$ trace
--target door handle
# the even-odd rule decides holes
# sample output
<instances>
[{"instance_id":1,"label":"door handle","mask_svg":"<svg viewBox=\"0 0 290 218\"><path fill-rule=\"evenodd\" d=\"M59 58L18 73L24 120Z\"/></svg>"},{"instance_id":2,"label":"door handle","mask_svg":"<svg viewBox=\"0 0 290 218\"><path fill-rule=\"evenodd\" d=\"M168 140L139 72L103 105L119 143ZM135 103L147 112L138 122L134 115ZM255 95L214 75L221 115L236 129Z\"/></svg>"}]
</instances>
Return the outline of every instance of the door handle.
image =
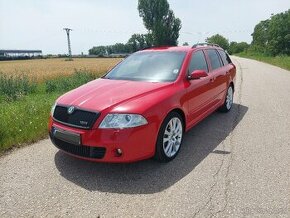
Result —
<instances>
[{"instance_id":1,"label":"door handle","mask_svg":"<svg viewBox=\"0 0 290 218\"><path fill-rule=\"evenodd\" d=\"M210 82L215 82L213 81L217 78L214 78L214 77L210 79Z\"/></svg>"}]
</instances>

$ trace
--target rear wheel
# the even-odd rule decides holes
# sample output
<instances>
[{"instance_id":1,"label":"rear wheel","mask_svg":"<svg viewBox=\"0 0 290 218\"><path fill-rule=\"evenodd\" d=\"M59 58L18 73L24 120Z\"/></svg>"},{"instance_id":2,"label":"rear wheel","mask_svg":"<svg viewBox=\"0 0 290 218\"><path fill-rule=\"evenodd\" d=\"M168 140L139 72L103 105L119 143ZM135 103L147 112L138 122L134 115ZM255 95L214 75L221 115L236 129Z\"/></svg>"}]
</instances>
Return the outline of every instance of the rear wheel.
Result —
<instances>
[{"instance_id":1,"label":"rear wheel","mask_svg":"<svg viewBox=\"0 0 290 218\"><path fill-rule=\"evenodd\" d=\"M180 149L183 137L184 130L183 125L183 120L181 116L176 112L171 112L165 119L162 124L158 135L156 146L155 159L161 162L167 162L173 160L177 155Z\"/></svg>"},{"instance_id":2,"label":"rear wheel","mask_svg":"<svg viewBox=\"0 0 290 218\"><path fill-rule=\"evenodd\" d=\"M226 97L224 103L219 109L221 112L226 112L230 111L231 107L232 109L233 99L233 95L234 93L232 85L230 85L227 91Z\"/></svg>"}]
</instances>

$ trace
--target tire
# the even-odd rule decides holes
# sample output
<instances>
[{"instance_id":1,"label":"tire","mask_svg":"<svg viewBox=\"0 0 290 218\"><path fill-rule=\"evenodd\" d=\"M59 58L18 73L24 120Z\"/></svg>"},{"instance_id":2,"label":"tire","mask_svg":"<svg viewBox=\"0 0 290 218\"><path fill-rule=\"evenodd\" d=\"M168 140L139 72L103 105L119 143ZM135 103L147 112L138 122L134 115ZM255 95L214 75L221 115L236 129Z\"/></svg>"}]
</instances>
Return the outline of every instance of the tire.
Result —
<instances>
[{"instance_id":1,"label":"tire","mask_svg":"<svg viewBox=\"0 0 290 218\"><path fill-rule=\"evenodd\" d=\"M160 162L168 162L174 159L178 154L179 153L183 138L184 130L184 123L182 118L181 115L176 112L171 112L164 120L159 131L156 144L156 149L154 159Z\"/></svg>"},{"instance_id":2,"label":"tire","mask_svg":"<svg viewBox=\"0 0 290 218\"><path fill-rule=\"evenodd\" d=\"M232 107L233 101L234 92L233 87L231 84L228 88L225 99L224 103L219 109L219 111L225 113L230 111Z\"/></svg>"}]
</instances>

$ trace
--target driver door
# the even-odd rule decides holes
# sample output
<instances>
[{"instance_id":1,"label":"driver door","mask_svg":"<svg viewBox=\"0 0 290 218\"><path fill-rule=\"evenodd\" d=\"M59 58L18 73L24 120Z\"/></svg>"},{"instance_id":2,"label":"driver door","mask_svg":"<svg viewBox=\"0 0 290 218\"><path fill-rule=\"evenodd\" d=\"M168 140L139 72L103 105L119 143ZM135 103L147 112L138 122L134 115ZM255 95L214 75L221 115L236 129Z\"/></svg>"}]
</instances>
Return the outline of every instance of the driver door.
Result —
<instances>
[{"instance_id":1,"label":"driver door","mask_svg":"<svg viewBox=\"0 0 290 218\"><path fill-rule=\"evenodd\" d=\"M192 72L195 70L203 70L208 73L207 77L203 77L198 79L188 80L187 94L188 106L189 117L188 118L189 124L191 125L197 122L203 114L204 114L211 108L212 92L212 74L209 73L209 68L204 53L201 49L197 51L193 52L188 70L190 74Z\"/></svg>"}]
</instances>

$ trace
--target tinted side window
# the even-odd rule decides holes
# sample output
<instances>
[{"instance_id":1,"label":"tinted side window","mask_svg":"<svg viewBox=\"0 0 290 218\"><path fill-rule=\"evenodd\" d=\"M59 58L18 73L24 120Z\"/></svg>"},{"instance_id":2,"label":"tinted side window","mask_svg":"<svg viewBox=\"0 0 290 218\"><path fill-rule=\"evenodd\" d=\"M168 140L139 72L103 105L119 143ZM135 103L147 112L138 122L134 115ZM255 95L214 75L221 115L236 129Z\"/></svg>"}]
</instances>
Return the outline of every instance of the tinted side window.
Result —
<instances>
[{"instance_id":1,"label":"tinted side window","mask_svg":"<svg viewBox=\"0 0 290 218\"><path fill-rule=\"evenodd\" d=\"M220 58L217 53L216 50L212 49L208 50L207 51L209 58L212 68L212 70L214 70L222 66L221 63Z\"/></svg>"},{"instance_id":2,"label":"tinted side window","mask_svg":"<svg viewBox=\"0 0 290 218\"><path fill-rule=\"evenodd\" d=\"M208 68L205 58L204 53L202 51L198 51L194 53L193 52L191 59L190 65L189 67L189 71L190 73L194 71L195 70L203 70L207 72L208 72Z\"/></svg>"},{"instance_id":3,"label":"tinted side window","mask_svg":"<svg viewBox=\"0 0 290 218\"><path fill-rule=\"evenodd\" d=\"M221 57L224 64L225 65L232 63L231 60L227 54L222 50L218 50L219 53Z\"/></svg>"}]
</instances>

